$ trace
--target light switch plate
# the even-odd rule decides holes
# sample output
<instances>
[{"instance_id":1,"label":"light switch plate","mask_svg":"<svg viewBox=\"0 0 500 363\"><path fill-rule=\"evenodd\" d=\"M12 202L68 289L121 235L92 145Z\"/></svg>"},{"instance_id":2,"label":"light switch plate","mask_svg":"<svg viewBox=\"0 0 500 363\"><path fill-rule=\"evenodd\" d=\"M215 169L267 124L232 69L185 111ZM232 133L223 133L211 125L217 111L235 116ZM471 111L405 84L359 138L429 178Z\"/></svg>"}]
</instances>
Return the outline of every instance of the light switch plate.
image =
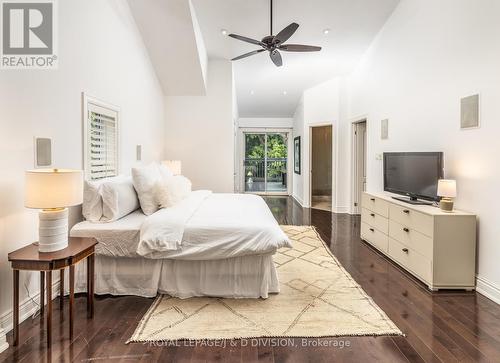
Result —
<instances>
[{"instance_id":1,"label":"light switch plate","mask_svg":"<svg viewBox=\"0 0 500 363\"><path fill-rule=\"evenodd\" d=\"M136 161L142 161L142 145L136 145Z\"/></svg>"},{"instance_id":2,"label":"light switch plate","mask_svg":"<svg viewBox=\"0 0 500 363\"><path fill-rule=\"evenodd\" d=\"M377 153L375 157L376 160L381 161L382 159L382 154L381 153Z\"/></svg>"}]
</instances>

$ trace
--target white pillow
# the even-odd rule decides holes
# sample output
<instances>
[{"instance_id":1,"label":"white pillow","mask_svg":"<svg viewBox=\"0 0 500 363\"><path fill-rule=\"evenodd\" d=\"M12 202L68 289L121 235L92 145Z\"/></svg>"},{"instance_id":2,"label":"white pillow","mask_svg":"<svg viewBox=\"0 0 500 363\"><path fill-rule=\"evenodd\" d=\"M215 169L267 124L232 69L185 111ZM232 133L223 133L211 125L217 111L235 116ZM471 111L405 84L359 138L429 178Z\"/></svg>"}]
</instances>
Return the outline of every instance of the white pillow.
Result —
<instances>
[{"instance_id":1,"label":"white pillow","mask_svg":"<svg viewBox=\"0 0 500 363\"><path fill-rule=\"evenodd\" d=\"M101 188L103 184L110 181L122 179L124 176L116 176L118 177L113 177L101 179L93 181L84 181L84 189L82 209L82 213L85 219L92 222L99 222L103 214L103 206L101 192Z\"/></svg>"},{"instance_id":2,"label":"white pillow","mask_svg":"<svg viewBox=\"0 0 500 363\"><path fill-rule=\"evenodd\" d=\"M126 178L108 181L102 184L101 190L103 210L101 221L105 222L109 222L117 220L129 214L139 208L139 201L130 176Z\"/></svg>"},{"instance_id":3,"label":"white pillow","mask_svg":"<svg viewBox=\"0 0 500 363\"><path fill-rule=\"evenodd\" d=\"M162 180L157 183L155 187L155 196L161 208L168 208L173 206L190 195L192 188L192 184L190 180L183 176L179 175L177 176L173 176Z\"/></svg>"},{"instance_id":4,"label":"white pillow","mask_svg":"<svg viewBox=\"0 0 500 363\"><path fill-rule=\"evenodd\" d=\"M142 210L146 215L150 215L157 211L159 207L154 195L154 188L157 182L159 182L162 178L160 171L159 164L153 163L145 167L132 168L132 174L133 184L137 193Z\"/></svg>"}]
</instances>

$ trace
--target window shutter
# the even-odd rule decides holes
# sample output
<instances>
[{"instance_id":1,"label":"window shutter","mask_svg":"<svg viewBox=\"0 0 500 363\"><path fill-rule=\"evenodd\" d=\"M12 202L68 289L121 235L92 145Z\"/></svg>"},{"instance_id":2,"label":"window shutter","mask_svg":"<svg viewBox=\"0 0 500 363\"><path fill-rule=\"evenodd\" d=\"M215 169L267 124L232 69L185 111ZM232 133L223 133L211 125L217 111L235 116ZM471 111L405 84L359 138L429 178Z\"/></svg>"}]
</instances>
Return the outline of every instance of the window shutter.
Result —
<instances>
[{"instance_id":1,"label":"window shutter","mask_svg":"<svg viewBox=\"0 0 500 363\"><path fill-rule=\"evenodd\" d=\"M114 110L91 103L87 104L87 166L87 178L91 180L95 180L118 175L118 124L118 113Z\"/></svg>"}]
</instances>

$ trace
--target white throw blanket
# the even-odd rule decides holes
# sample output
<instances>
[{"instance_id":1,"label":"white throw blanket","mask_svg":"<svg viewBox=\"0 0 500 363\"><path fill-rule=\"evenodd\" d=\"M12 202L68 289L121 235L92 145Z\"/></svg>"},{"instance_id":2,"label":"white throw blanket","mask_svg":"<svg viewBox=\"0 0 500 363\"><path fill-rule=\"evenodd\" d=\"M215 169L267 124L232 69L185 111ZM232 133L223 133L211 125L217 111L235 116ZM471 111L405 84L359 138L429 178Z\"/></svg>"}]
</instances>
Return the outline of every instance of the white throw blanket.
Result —
<instances>
[{"instance_id":1,"label":"white throw blanket","mask_svg":"<svg viewBox=\"0 0 500 363\"><path fill-rule=\"evenodd\" d=\"M160 210L147 218L141 227L140 240L137 250L138 254L148 258L158 259L162 258L192 260L206 260L223 259L249 255L257 255L271 253L282 247L291 247L289 239L281 229L264 201L260 196L245 194L214 194L209 191L194 191L185 199L173 207Z\"/></svg>"},{"instance_id":2,"label":"white throw blanket","mask_svg":"<svg viewBox=\"0 0 500 363\"><path fill-rule=\"evenodd\" d=\"M141 227L140 238L140 242L138 246L137 253L143 256L147 256L153 252L162 252L176 250L180 249L185 227L187 222L205 199L213 192L203 190L194 192L173 207L161 209L148 217Z\"/></svg>"}]
</instances>

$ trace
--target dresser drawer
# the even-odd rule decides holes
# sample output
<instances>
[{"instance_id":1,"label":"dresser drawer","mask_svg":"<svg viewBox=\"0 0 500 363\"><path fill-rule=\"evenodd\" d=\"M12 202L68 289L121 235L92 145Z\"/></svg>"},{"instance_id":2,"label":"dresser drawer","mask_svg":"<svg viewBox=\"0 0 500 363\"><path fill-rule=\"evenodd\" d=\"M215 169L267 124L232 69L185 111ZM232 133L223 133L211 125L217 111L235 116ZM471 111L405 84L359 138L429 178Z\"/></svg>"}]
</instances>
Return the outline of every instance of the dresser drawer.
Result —
<instances>
[{"instance_id":1,"label":"dresser drawer","mask_svg":"<svg viewBox=\"0 0 500 363\"><path fill-rule=\"evenodd\" d=\"M373 227L386 234L388 234L389 228L389 221L387 218L375 213L375 212L369 210L362 207L361 221Z\"/></svg>"},{"instance_id":2,"label":"dresser drawer","mask_svg":"<svg viewBox=\"0 0 500 363\"><path fill-rule=\"evenodd\" d=\"M389 211L390 219L395 221L411 229L415 230L424 234L432 238L433 236L434 223L434 219L432 216L415 211L396 204L391 204Z\"/></svg>"},{"instance_id":3,"label":"dresser drawer","mask_svg":"<svg viewBox=\"0 0 500 363\"><path fill-rule=\"evenodd\" d=\"M389 238L388 247L388 252L390 256L402 266L406 268L428 283L432 283L432 265L431 261L416 251L404 245L397 241L392 238Z\"/></svg>"},{"instance_id":4,"label":"dresser drawer","mask_svg":"<svg viewBox=\"0 0 500 363\"><path fill-rule=\"evenodd\" d=\"M386 201L366 193L363 193L362 198L362 207L367 209L380 215L387 218L389 215L389 203Z\"/></svg>"},{"instance_id":5,"label":"dresser drawer","mask_svg":"<svg viewBox=\"0 0 500 363\"><path fill-rule=\"evenodd\" d=\"M361 238L368 242L381 251L387 254L388 248L388 236L382 232L371 226L366 223L362 222L361 225Z\"/></svg>"},{"instance_id":6,"label":"dresser drawer","mask_svg":"<svg viewBox=\"0 0 500 363\"><path fill-rule=\"evenodd\" d=\"M390 237L418 252L430 260L434 259L433 258L433 242L431 238L413 229L406 226L400 224L390 219L389 224L389 237Z\"/></svg>"}]
</instances>

